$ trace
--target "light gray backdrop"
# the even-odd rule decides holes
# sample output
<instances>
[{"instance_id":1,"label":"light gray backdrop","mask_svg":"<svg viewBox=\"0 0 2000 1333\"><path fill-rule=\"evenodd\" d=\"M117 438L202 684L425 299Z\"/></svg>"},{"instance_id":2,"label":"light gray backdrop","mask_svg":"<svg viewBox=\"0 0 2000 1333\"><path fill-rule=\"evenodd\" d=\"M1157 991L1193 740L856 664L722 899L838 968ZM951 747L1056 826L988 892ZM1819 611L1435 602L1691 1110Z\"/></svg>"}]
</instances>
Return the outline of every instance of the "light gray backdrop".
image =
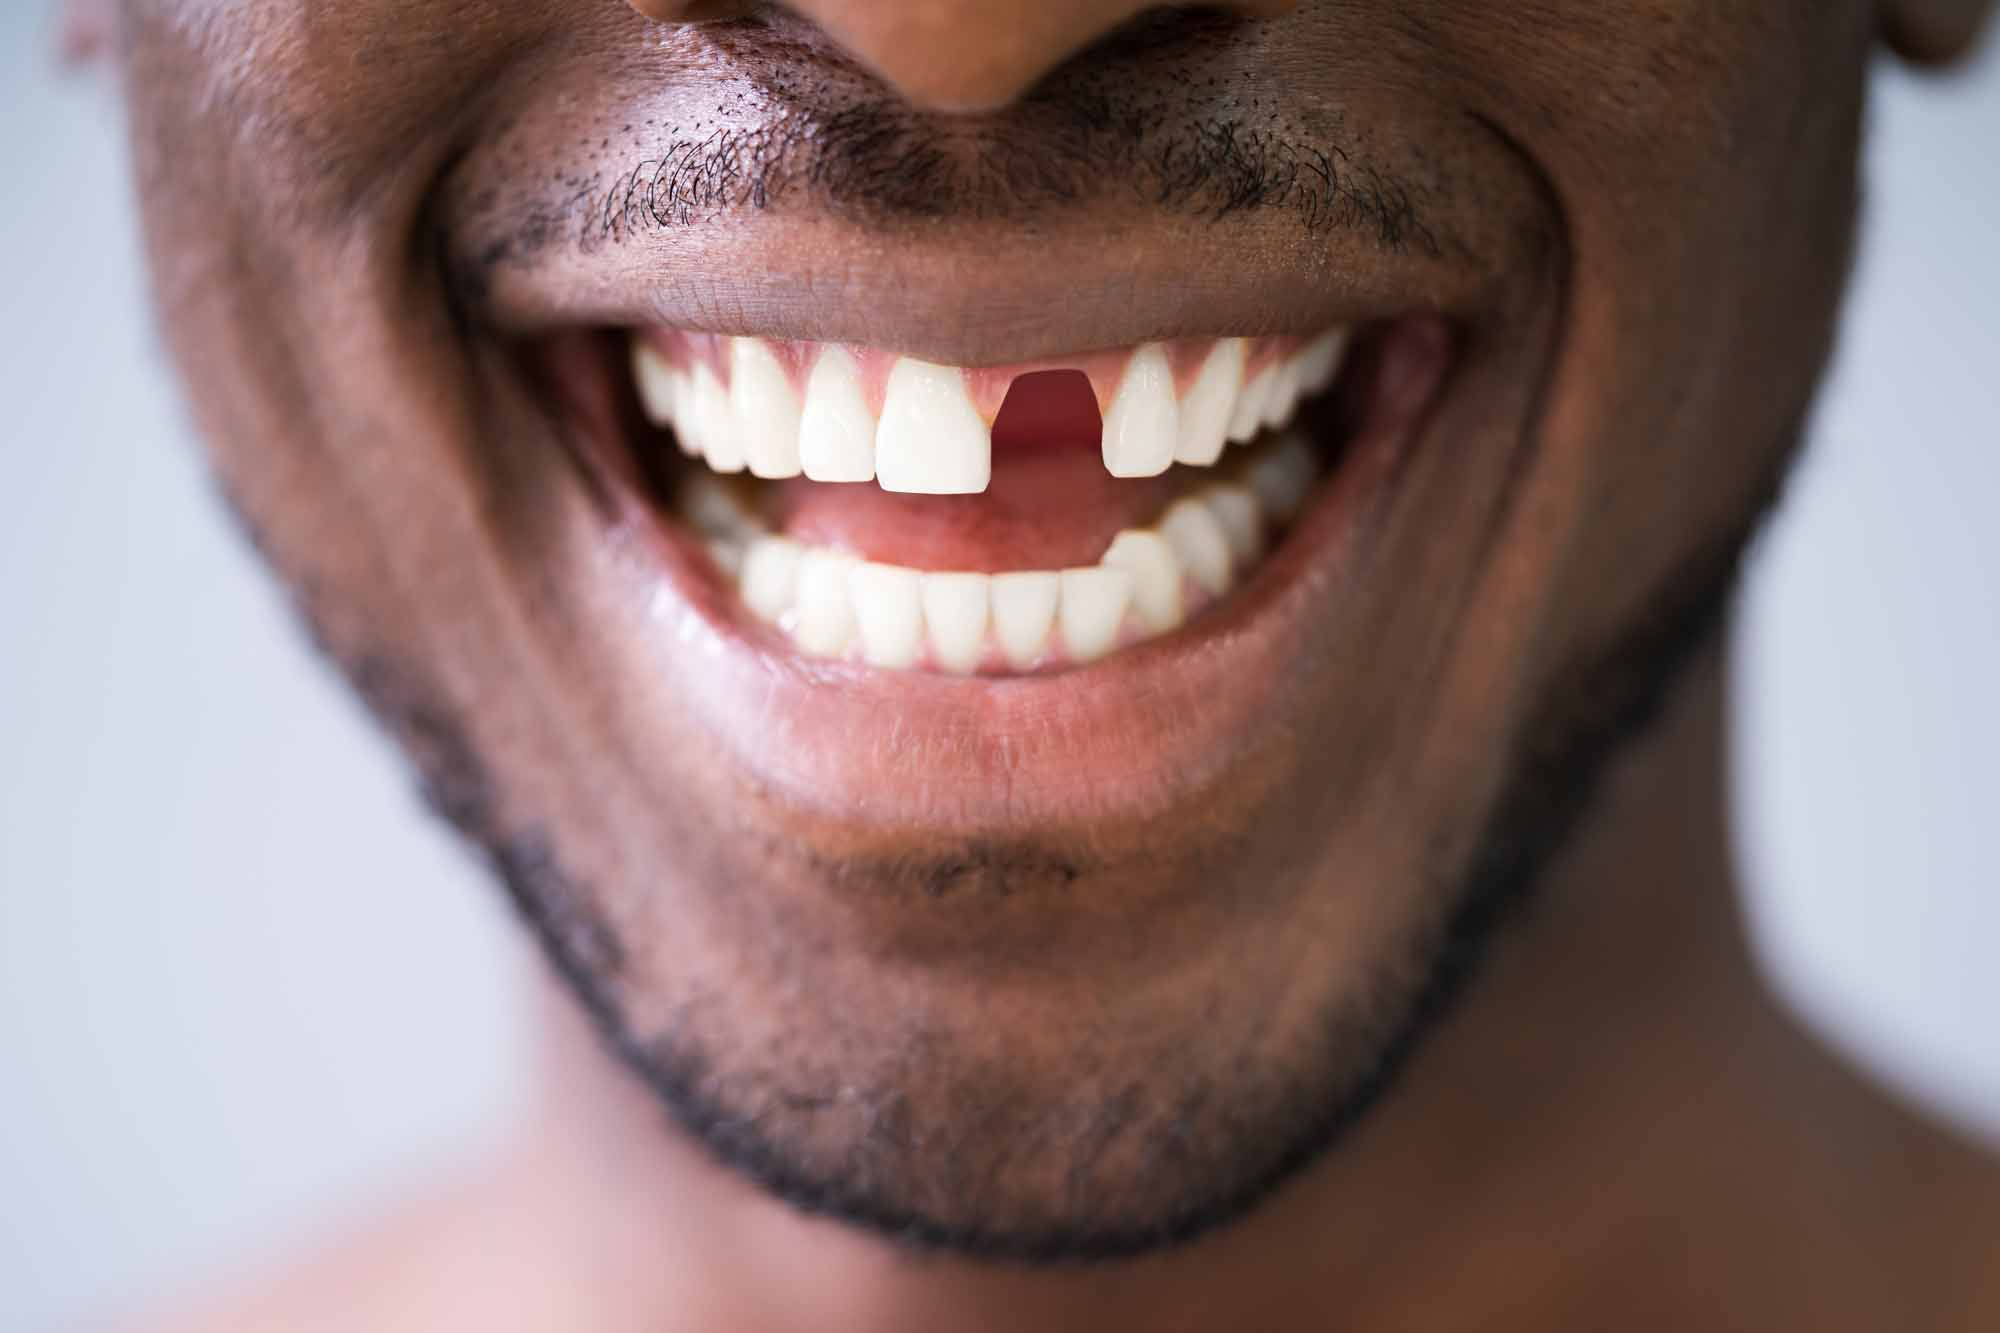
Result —
<instances>
[{"instance_id":1,"label":"light gray backdrop","mask_svg":"<svg viewBox=\"0 0 2000 1333\"><path fill-rule=\"evenodd\" d=\"M205 486L144 310L112 90L55 73L43 6L14 2L0 16L0 226L5 322L0 329L0 753L0 1329L37 1329L131 1304L311 1231L425 1165L495 1132L521 1078L524 956L497 897L417 810L402 772L338 686L309 655ZM2000 798L2000 439L2000 71L1990 59L1969 77L1928 84L1885 70L1869 154L1873 190L1860 290L1811 457L1755 571L1737 685L1739 798L1760 943L1783 990L1834 1042L1936 1107L2000 1139Z\"/></svg>"}]
</instances>

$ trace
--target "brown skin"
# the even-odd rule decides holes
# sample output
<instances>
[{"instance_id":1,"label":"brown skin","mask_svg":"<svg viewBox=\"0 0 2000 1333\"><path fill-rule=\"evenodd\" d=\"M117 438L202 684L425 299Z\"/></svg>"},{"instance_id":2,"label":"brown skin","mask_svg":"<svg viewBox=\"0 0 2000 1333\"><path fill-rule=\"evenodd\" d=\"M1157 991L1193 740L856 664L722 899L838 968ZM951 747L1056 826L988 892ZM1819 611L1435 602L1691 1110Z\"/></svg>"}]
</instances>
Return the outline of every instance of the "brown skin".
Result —
<instances>
[{"instance_id":1,"label":"brown skin","mask_svg":"<svg viewBox=\"0 0 2000 1333\"><path fill-rule=\"evenodd\" d=\"M1744 531L1788 456L1830 338L1847 255L1864 61L1880 33L1920 59L1948 58L1976 33L1983 4L1316 4L1264 7L1180 45L1076 53L1140 6L802 3L777 28L654 35L615 5L134 0L118 27L159 304L224 484L316 628L474 832L558 866L529 886L569 964L628 1043L698 1052L715 1080L704 1090L816 1169L861 1160L878 1195L962 1230L1143 1226L1209 1182L1156 1148L1171 1127L1200 1149L1283 1142L1303 1104L1352 1091L1386 1034L1364 1022L1328 1051L1314 1040L1328 1016L1399 1015L1542 745L1613 658ZM1991 1328L2000 1300L1978 1241L2000 1228L1995 1170L1830 1066L1778 1018L1750 975L1731 910L1720 793L1718 668L1711 652L1538 886L1543 901L1388 1102L1258 1209L1196 1243L1104 1268L1044 1270L910 1256L865 1231L800 1219L669 1132L637 1084L575 1034L561 1037L546 1115L490 1170L213 1324L361 1327L1024 1327ZM886 824L812 803L712 742L626 608L601 509L514 355L564 302L607 316L881 342L933 358L986 363L1171 333L1238 333L1247 308L1304 332L1334 316L1438 311L1458 324L1462 359L1357 578L1328 588L1256 706L1283 728L1239 728L1133 808L1079 805L1020 737L1014 802ZM1110 190L1023 217L975 208L928 220L864 191L790 194L591 248L559 202L600 187L665 124L754 128L766 105L890 96L938 143L1036 135L1053 97L1211 118L1206 71L1295 139L1328 142L1406 191L1422 230L1400 247L1278 210L1192 217ZM935 791L991 769L992 736L940 732ZM988 868L939 897L899 869L966 857ZM1119 291L1182 293L1146 330L1119 326ZM1078 1143L1103 1099L1129 1100L1116 1137ZM828 1073L859 1108L802 1111ZM868 1130L885 1105L907 1119L889 1148ZM1021 299L1054 270L1068 299ZM1175 1101L1228 1075L1229 1098ZM461 286L468 250L499 257Z\"/></svg>"}]
</instances>

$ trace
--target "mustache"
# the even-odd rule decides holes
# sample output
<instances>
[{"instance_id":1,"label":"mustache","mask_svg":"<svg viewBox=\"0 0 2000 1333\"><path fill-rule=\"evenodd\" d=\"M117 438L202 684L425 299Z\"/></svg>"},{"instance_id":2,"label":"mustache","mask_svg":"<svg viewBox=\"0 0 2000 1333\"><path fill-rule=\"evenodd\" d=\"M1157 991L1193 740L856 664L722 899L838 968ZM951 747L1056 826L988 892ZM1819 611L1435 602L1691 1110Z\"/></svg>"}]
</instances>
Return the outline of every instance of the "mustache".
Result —
<instances>
[{"instance_id":1,"label":"mustache","mask_svg":"<svg viewBox=\"0 0 2000 1333\"><path fill-rule=\"evenodd\" d=\"M1217 71L1238 35L1241 21L1196 10L1144 15L1066 64L1005 110L971 117L923 111L907 104L825 42L780 22L741 20L707 26L700 35L742 93L722 120L624 126L633 142L619 165L568 178L564 193L520 200L490 216L483 259L519 263L564 242L588 250L761 211L816 212L890 232L983 222L1028 226L1089 206L1220 222L1250 214L1283 214L1308 236L1350 232L1390 255L1414 250L1435 258L1450 249L1425 214L1439 200L1369 155L1343 113L1319 107L1302 113L1269 81L1252 87Z\"/></svg>"},{"instance_id":2,"label":"mustache","mask_svg":"<svg viewBox=\"0 0 2000 1333\"><path fill-rule=\"evenodd\" d=\"M771 124L670 139L623 171L592 201L586 227L611 242L651 229L687 227L725 211L811 204L853 220L879 224L975 222L1031 223L1057 209L1120 201L1152 211L1220 221L1234 214L1277 210L1291 214L1308 234L1352 229L1392 252L1415 246L1436 255L1439 243L1419 214L1412 191L1337 141L1305 139L1230 114L1193 118L1162 126L1081 99L1047 94L1006 123L969 129L885 100L818 111L790 111Z\"/></svg>"}]
</instances>

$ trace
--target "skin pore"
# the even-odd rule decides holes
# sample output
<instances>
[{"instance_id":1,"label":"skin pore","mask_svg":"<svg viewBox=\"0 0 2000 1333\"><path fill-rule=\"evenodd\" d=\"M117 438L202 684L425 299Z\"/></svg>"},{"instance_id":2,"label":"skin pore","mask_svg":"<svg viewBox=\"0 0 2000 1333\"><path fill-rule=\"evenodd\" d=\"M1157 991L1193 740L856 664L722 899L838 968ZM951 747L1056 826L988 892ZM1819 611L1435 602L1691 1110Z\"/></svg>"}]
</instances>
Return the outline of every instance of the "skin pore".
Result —
<instances>
[{"instance_id":1,"label":"skin pore","mask_svg":"<svg viewBox=\"0 0 2000 1333\"><path fill-rule=\"evenodd\" d=\"M1982 1328L2000 1307L1982 1244L2000 1218L1993 1167L1836 1069L1778 1015L1753 978L1733 909L1721 781L1720 624L1737 561L1789 462L1831 337L1851 239L1865 60L1884 35L1915 59L1949 58L1977 31L1979 4L1269 4L1217 6L955 4L625 5L133 0L107 19L128 103L158 306L225 491L317 637L409 753L433 803L486 853L553 961L544 1098L508 1152L199 1326L581 1328L1521 1327ZM1449 358L1362 520L1307 519L1234 611L1064 680L940 682L873 673L821 675L731 637L717 592L657 552L649 502L601 458L559 351L634 326L835 341L979 367L1161 340L1418 320L1449 327ZM1396 361L1377 344L1355 363L1393 399Z\"/></svg>"}]
</instances>

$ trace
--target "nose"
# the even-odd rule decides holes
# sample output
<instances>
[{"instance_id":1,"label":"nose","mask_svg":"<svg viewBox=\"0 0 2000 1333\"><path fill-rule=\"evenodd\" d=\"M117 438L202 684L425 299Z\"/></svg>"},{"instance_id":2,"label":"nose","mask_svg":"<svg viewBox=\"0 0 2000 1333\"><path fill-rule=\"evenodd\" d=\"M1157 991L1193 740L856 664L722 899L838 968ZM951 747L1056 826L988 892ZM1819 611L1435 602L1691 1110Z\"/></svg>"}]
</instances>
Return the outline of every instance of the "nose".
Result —
<instances>
[{"instance_id":1,"label":"nose","mask_svg":"<svg viewBox=\"0 0 2000 1333\"><path fill-rule=\"evenodd\" d=\"M967 112L994 110L1015 100L1064 60L1138 14L1153 9L1192 6L1196 0L787 0L785 7L806 18L915 105L928 110ZM744 14L757 7L746 0L628 0L636 10L664 23L691 23ZM1233 0L1199 7L1265 17L1292 9L1298 0Z\"/></svg>"}]
</instances>

